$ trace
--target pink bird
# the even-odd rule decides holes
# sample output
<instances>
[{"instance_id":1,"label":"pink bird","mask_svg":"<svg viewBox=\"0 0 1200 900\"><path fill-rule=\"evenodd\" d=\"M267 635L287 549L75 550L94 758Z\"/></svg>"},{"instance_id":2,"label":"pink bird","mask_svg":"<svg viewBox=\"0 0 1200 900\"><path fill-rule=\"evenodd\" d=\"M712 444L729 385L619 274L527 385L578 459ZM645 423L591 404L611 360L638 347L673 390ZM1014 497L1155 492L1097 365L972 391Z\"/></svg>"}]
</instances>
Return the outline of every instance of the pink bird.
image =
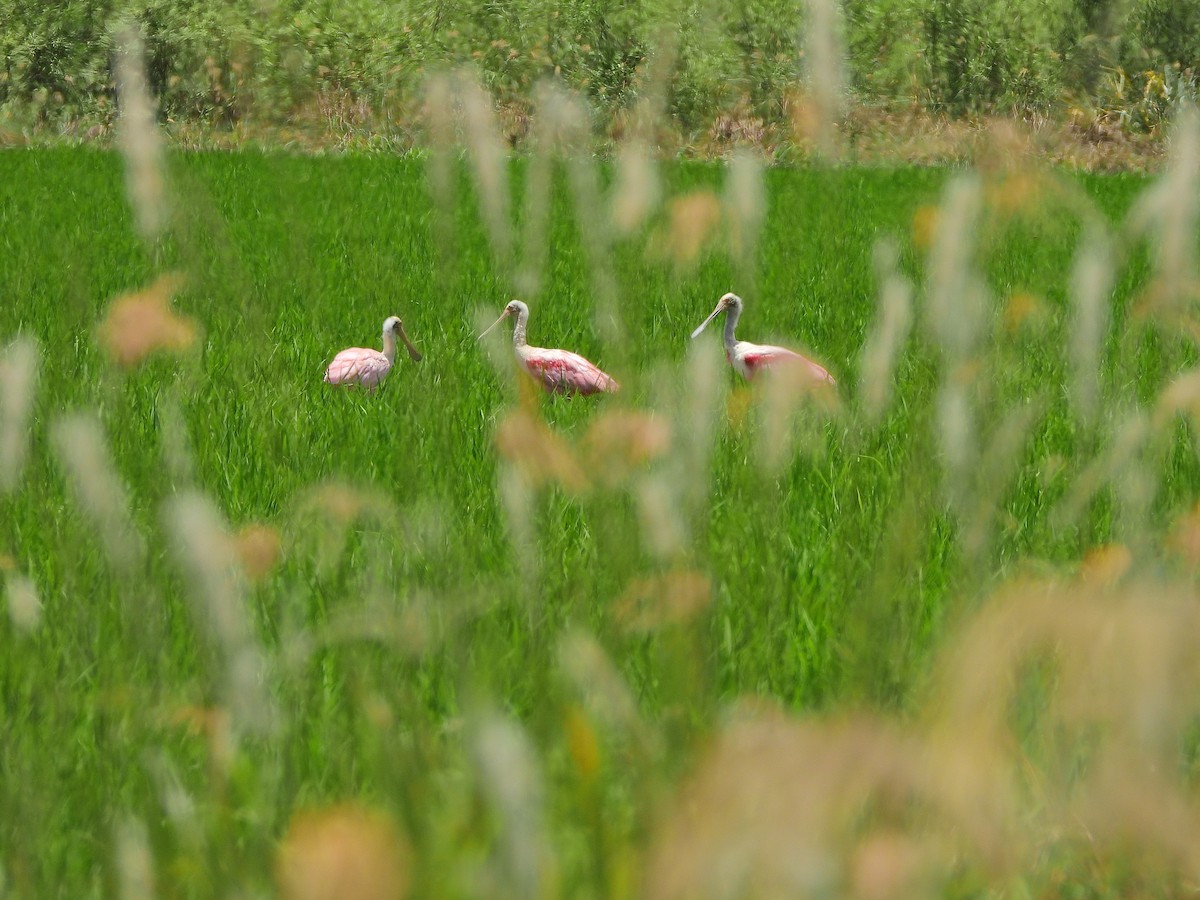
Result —
<instances>
[{"instance_id":1,"label":"pink bird","mask_svg":"<svg viewBox=\"0 0 1200 900\"><path fill-rule=\"evenodd\" d=\"M413 345L406 333L400 317L392 316L384 320L382 333L383 341L383 352L365 348L348 348L338 353L328 366L324 378L325 382L336 385L361 386L373 391L392 368L395 359L397 336L403 341L412 360L420 362L422 356Z\"/></svg>"},{"instance_id":2,"label":"pink bird","mask_svg":"<svg viewBox=\"0 0 1200 900\"><path fill-rule=\"evenodd\" d=\"M513 336L514 349L518 359L528 374L550 392L587 395L600 392L616 392L620 386L615 380L584 357L566 350L531 347L526 342L526 332L529 310L525 303L514 300L508 303L500 317L480 335L480 339L507 317L517 315Z\"/></svg>"},{"instance_id":3,"label":"pink bird","mask_svg":"<svg viewBox=\"0 0 1200 900\"><path fill-rule=\"evenodd\" d=\"M773 366L790 365L805 366L814 379L836 385L835 380L824 367L789 349L777 346L753 344L735 339L735 328L743 310L743 300L735 294L727 293L720 298L715 309L702 324L693 331L691 336L694 340L720 312L727 312L724 333L724 346L727 359L735 370L746 379L752 379L759 371Z\"/></svg>"}]
</instances>

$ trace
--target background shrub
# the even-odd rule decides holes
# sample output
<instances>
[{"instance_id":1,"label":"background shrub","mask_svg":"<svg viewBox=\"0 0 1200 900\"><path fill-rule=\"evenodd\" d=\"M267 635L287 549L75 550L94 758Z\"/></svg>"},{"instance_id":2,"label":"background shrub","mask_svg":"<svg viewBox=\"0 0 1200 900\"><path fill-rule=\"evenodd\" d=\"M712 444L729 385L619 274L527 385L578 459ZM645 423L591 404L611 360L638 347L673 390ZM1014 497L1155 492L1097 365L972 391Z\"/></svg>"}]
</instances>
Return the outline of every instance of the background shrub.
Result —
<instances>
[{"instance_id":1,"label":"background shrub","mask_svg":"<svg viewBox=\"0 0 1200 900\"><path fill-rule=\"evenodd\" d=\"M425 70L472 62L499 99L523 104L534 81L551 73L586 93L608 118L638 97L644 65L657 49L668 51L674 63L668 103L676 125L687 132L707 127L716 115L738 109L773 123L785 120L785 99L798 81L798 42L804 27L806 0L632 0L623 4L522 0L518 3L418 0L390 4L373 0L230 0L220 5L196 0L81 0L42 4L0 0L0 114L25 126L107 120L113 113L110 61L114 25L131 19L140 23L146 36L150 77L165 118L225 126L248 118L281 124L311 114L314 102L348 104L364 117L401 107L416 97ZM1200 0L1012 0L843 0L851 88L858 102L951 114L1046 113L1065 103L1105 106L1167 93L1158 84L1169 69L1187 80L1200 52ZM1134 113L1115 117L1134 128L1158 128L1157 115Z\"/></svg>"}]
</instances>

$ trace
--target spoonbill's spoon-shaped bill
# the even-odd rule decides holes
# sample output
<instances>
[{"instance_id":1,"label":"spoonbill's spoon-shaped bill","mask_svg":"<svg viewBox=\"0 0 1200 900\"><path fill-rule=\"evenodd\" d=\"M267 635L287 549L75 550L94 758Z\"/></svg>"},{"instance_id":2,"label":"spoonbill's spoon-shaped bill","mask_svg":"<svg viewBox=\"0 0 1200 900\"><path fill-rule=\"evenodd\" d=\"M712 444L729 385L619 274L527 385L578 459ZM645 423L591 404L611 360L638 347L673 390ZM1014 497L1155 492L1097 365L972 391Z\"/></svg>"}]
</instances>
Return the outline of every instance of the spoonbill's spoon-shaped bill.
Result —
<instances>
[{"instance_id":1,"label":"spoonbill's spoon-shaped bill","mask_svg":"<svg viewBox=\"0 0 1200 900\"><path fill-rule=\"evenodd\" d=\"M725 307L719 302L717 306L713 311L692 333L690 338L695 339L708 326L719 313L723 311Z\"/></svg>"},{"instance_id":2,"label":"spoonbill's spoon-shaped bill","mask_svg":"<svg viewBox=\"0 0 1200 900\"><path fill-rule=\"evenodd\" d=\"M505 319L511 315L510 306L507 306L500 316L477 337L480 340L494 329Z\"/></svg>"}]
</instances>

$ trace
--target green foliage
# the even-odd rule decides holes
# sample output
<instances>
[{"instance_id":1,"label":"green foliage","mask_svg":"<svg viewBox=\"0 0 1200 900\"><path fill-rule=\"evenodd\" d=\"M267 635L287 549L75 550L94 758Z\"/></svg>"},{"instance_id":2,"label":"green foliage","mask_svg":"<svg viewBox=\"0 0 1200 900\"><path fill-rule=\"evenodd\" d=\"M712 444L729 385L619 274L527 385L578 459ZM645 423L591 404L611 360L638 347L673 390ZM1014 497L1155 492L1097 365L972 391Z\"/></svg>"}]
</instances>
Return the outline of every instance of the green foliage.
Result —
<instances>
[{"instance_id":1,"label":"green foliage","mask_svg":"<svg viewBox=\"0 0 1200 900\"><path fill-rule=\"evenodd\" d=\"M1125 54L1130 61L1141 50L1152 64L1177 64L1187 70L1194 70L1200 62L1200 3L1190 0L1175 2L1168 0L1147 0L1134 6L1127 17L1132 33L1131 48Z\"/></svg>"},{"instance_id":2,"label":"green foliage","mask_svg":"<svg viewBox=\"0 0 1200 900\"><path fill-rule=\"evenodd\" d=\"M535 81L553 73L587 94L607 120L641 96L648 59L662 52L672 59L670 111L683 131L707 128L717 114L738 109L775 123L786 119L786 99L798 83L798 54L807 5L801 0L643 0L622 4L528 0L517 3L430 0L329 2L325 0L228 0L79 0L42 4L0 0L0 111L12 122L60 126L71 121L106 122L114 111L110 70L113 28L123 21L138 21L147 36L150 78L166 118L224 126L248 118L274 124L342 105L361 118L395 115L412 108L426 72L466 62L477 67L489 88L502 100L523 105ZM848 0L844 5L851 85L862 102L921 106L950 113L1046 111L1068 95L1078 100L1094 96L1106 71L1190 70L1197 58L1200 2L1088 0L883 0Z\"/></svg>"}]
</instances>

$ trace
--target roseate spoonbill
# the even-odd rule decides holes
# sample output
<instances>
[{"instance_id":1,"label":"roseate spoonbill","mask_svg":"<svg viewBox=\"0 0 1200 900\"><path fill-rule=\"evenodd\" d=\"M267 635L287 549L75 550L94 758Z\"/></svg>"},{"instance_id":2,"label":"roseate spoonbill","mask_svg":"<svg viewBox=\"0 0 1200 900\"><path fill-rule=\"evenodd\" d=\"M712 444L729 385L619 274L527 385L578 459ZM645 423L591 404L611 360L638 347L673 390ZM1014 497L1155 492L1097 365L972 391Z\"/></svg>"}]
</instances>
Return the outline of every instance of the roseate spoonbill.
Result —
<instances>
[{"instance_id":1,"label":"roseate spoonbill","mask_svg":"<svg viewBox=\"0 0 1200 900\"><path fill-rule=\"evenodd\" d=\"M513 334L513 343L516 356L528 374L542 385L547 391L568 394L576 393L585 395L601 392L616 392L620 385L611 377L585 358L575 353L559 349L547 349L528 346L526 339L526 331L529 314L528 305L515 299L507 304L501 316L480 335L480 339L507 318L513 315L517 316Z\"/></svg>"},{"instance_id":2,"label":"roseate spoonbill","mask_svg":"<svg viewBox=\"0 0 1200 900\"><path fill-rule=\"evenodd\" d=\"M746 379L751 379L760 371L768 367L784 365L803 365L817 381L836 384L835 380L824 367L789 349L770 345L760 345L736 340L735 329L744 307L742 298L732 293L727 293L720 298L716 307L704 322L694 330L691 336L694 340L721 311L727 314L724 331L724 348L727 359L735 370Z\"/></svg>"},{"instance_id":3,"label":"roseate spoonbill","mask_svg":"<svg viewBox=\"0 0 1200 900\"><path fill-rule=\"evenodd\" d=\"M328 366L323 381L336 385L357 385L373 391L391 369L395 361L397 336L403 341L412 360L419 362L423 357L409 340L400 317L392 316L384 321L382 330L383 352L365 348L348 348L338 353Z\"/></svg>"}]
</instances>

